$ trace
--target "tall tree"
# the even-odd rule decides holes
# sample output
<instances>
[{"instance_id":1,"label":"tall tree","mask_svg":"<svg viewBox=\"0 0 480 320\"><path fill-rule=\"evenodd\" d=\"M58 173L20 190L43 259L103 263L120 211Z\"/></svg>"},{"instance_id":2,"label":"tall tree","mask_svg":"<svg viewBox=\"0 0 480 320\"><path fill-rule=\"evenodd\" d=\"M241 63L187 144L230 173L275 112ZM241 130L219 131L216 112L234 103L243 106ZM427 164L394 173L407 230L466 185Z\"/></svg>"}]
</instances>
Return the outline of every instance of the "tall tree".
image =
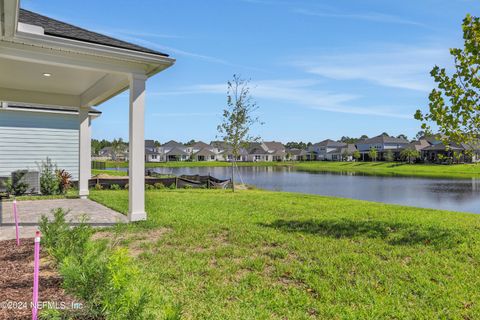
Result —
<instances>
[{"instance_id":1,"label":"tall tree","mask_svg":"<svg viewBox=\"0 0 480 320\"><path fill-rule=\"evenodd\" d=\"M467 15L463 21L463 33L464 45L463 49L457 48L450 49L450 53L453 57L455 68L452 74L448 75L446 69L435 66L430 73L436 83L437 88L432 90L429 96L429 112L423 113L418 109L415 115L416 119L422 121L422 129L431 134L430 122L435 123L446 146L450 143L464 143L471 146L476 145L480 134L480 79L479 75L480 67L480 18Z\"/></svg>"},{"instance_id":2,"label":"tall tree","mask_svg":"<svg viewBox=\"0 0 480 320\"><path fill-rule=\"evenodd\" d=\"M255 114L259 107L252 97L250 90L250 85L249 80L242 79L239 75L233 75L233 79L227 83L227 105L223 112L223 118L222 122L217 128L218 132L225 143L229 145L233 157L232 162L231 183L232 181L232 191L235 192L234 170L235 164L240 155L241 149L248 146L249 143L260 140L260 137L255 137L250 134L250 130L254 124L260 123L259 119Z\"/></svg>"},{"instance_id":3,"label":"tall tree","mask_svg":"<svg viewBox=\"0 0 480 320\"><path fill-rule=\"evenodd\" d=\"M407 140L408 140L408 137L404 134L400 134L396 137L399 138L401 138Z\"/></svg>"}]
</instances>

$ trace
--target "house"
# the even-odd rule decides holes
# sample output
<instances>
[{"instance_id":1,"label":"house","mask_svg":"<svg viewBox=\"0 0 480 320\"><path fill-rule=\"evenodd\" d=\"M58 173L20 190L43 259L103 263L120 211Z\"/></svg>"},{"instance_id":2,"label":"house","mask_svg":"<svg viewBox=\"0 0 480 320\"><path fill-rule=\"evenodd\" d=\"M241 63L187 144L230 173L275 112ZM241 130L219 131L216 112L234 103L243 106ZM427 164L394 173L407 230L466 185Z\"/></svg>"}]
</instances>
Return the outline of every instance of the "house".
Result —
<instances>
[{"instance_id":1,"label":"house","mask_svg":"<svg viewBox=\"0 0 480 320\"><path fill-rule=\"evenodd\" d=\"M334 160L333 156L337 157L338 151L339 153L339 148L343 148L347 146L347 144L342 142L338 142L330 139L326 139L309 147L308 149L309 155L310 160L330 160L330 161Z\"/></svg>"},{"instance_id":2,"label":"house","mask_svg":"<svg viewBox=\"0 0 480 320\"><path fill-rule=\"evenodd\" d=\"M361 140L356 143L356 147L361 154L361 160L370 160L369 153L371 149L375 149L377 152L377 160L385 159L386 152L391 152L396 160L400 159L400 152L411 143L403 138L398 138L392 137L385 135L380 135L375 137Z\"/></svg>"},{"instance_id":3,"label":"house","mask_svg":"<svg viewBox=\"0 0 480 320\"><path fill-rule=\"evenodd\" d=\"M105 147L100 150L97 159L102 158L106 160L119 161L128 161L128 146L125 146L122 150L114 151L113 147L109 146L110 147Z\"/></svg>"},{"instance_id":4,"label":"house","mask_svg":"<svg viewBox=\"0 0 480 320\"><path fill-rule=\"evenodd\" d=\"M292 148L294 149L290 149L286 150L286 160L289 161L305 161L307 158L307 154L308 154L306 150L298 149L296 148Z\"/></svg>"},{"instance_id":5,"label":"house","mask_svg":"<svg viewBox=\"0 0 480 320\"><path fill-rule=\"evenodd\" d=\"M480 162L480 145L478 144L468 145L470 144L459 144L453 143L447 144L440 142L426 147L421 150L421 156L424 161L434 163L441 163L445 162L452 163L460 163L458 162L473 163Z\"/></svg>"},{"instance_id":6,"label":"house","mask_svg":"<svg viewBox=\"0 0 480 320\"><path fill-rule=\"evenodd\" d=\"M225 142L223 141L212 141L209 145L213 147L213 152L216 153L217 157L217 161L233 161L234 157L233 153L232 152L232 147ZM248 156L249 154L246 148L241 147L239 151L239 154L236 160L236 161L243 162L248 161Z\"/></svg>"},{"instance_id":7,"label":"house","mask_svg":"<svg viewBox=\"0 0 480 320\"><path fill-rule=\"evenodd\" d=\"M353 154L357 149L355 145L353 144L346 144L343 146L334 148L327 152L325 159L325 160L332 161L354 161Z\"/></svg>"},{"instance_id":8,"label":"house","mask_svg":"<svg viewBox=\"0 0 480 320\"><path fill-rule=\"evenodd\" d=\"M0 99L1 105L0 154L0 171L5 174L12 170L31 168L33 161L38 161L46 155L53 155L60 166L66 167L78 180L80 198L87 198L89 194L88 182L91 177L91 130L92 116L99 115L94 108L127 89L130 97L129 104L123 107L129 109L129 202L128 217L130 221L145 220L145 171L144 120L146 85L148 79L173 65L175 61L166 54L81 28L20 8L18 0L0 1ZM10 150L7 158L5 150Z\"/></svg>"},{"instance_id":9,"label":"house","mask_svg":"<svg viewBox=\"0 0 480 320\"><path fill-rule=\"evenodd\" d=\"M148 162L165 162L166 158L164 153L161 147L157 146L154 140L145 140L145 161Z\"/></svg>"},{"instance_id":10,"label":"house","mask_svg":"<svg viewBox=\"0 0 480 320\"><path fill-rule=\"evenodd\" d=\"M74 180L79 180L79 125L78 121L79 111L60 108L51 108L47 111L43 108L32 106L13 104L8 105L4 104L0 108L0 177L9 177L13 171L20 170L41 171L41 163L48 158L60 168L69 172ZM88 113L89 122L100 116L101 112L91 108Z\"/></svg>"}]
</instances>

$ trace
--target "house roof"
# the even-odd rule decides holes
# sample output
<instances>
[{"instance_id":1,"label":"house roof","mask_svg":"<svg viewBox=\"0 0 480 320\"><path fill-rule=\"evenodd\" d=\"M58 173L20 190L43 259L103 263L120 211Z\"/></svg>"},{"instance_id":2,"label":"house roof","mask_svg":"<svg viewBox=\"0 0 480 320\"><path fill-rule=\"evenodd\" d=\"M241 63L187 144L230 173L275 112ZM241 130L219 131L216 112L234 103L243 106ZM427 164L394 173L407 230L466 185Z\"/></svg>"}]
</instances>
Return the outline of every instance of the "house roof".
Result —
<instances>
[{"instance_id":1,"label":"house roof","mask_svg":"<svg viewBox=\"0 0 480 320\"><path fill-rule=\"evenodd\" d=\"M169 56L167 54L153 50L134 44L117 39L98 33L87 30L70 24L53 19L25 9L19 9L19 22L42 27L45 35L81 41L84 42L92 43L140 52L167 57Z\"/></svg>"},{"instance_id":2,"label":"house roof","mask_svg":"<svg viewBox=\"0 0 480 320\"><path fill-rule=\"evenodd\" d=\"M179 148L176 147L174 148L167 153L167 155L172 156L172 155L175 156L189 155L188 153L183 150Z\"/></svg>"},{"instance_id":3,"label":"house roof","mask_svg":"<svg viewBox=\"0 0 480 320\"><path fill-rule=\"evenodd\" d=\"M194 144L193 145L192 147L196 149L211 148L212 148L212 146L207 144L206 143L202 141L199 141Z\"/></svg>"},{"instance_id":4,"label":"house roof","mask_svg":"<svg viewBox=\"0 0 480 320\"><path fill-rule=\"evenodd\" d=\"M208 156L217 155L214 152L207 148L204 148L202 149L196 153L195 152L195 156Z\"/></svg>"},{"instance_id":5,"label":"house roof","mask_svg":"<svg viewBox=\"0 0 480 320\"><path fill-rule=\"evenodd\" d=\"M437 144L431 145L421 150L424 151L447 151L447 146L443 143L439 143ZM464 147L459 145L452 144L448 146L448 150L451 151L462 151L466 149Z\"/></svg>"},{"instance_id":6,"label":"house roof","mask_svg":"<svg viewBox=\"0 0 480 320\"><path fill-rule=\"evenodd\" d=\"M427 139L421 138L417 141L414 141L410 143L407 147L407 148L414 149L418 151L420 151L431 145L431 144Z\"/></svg>"},{"instance_id":7,"label":"house roof","mask_svg":"<svg viewBox=\"0 0 480 320\"><path fill-rule=\"evenodd\" d=\"M185 148L185 146L184 145L173 140L171 140L169 141L163 145L162 146L162 147L173 148Z\"/></svg>"},{"instance_id":8,"label":"house roof","mask_svg":"<svg viewBox=\"0 0 480 320\"><path fill-rule=\"evenodd\" d=\"M264 145L270 150L285 150L285 146L280 142L272 141L270 142L263 142Z\"/></svg>"},{"instance_id":9,"label":"house roof","mask_svg":"<svg viewBox=\"0 0 480 320\"><path fill-rule=\"evenodd\" d=\"M329 147L342 147L346 146L346 143L340 142L335 141L330 139L327 139L315 144L314 146Z\"/></svg>"},{"instance_id":10,"label":"house roof","mask_svg":"<svg viewBox=\"0 0 480 320\"><path fill-rule=\"evenodd\" d=\"M145 140L145 147L148 148L155 148L155 141L153 140Z\"/></svg>"},{"instance_id":11,"label":"house roof","mask_svg":"<svg viewBox=\"0 0 480 320\"><path fill-rule=\"evenodd\" d=\"M294 149L288 149L287 152L293 155L300 156L307 155L307 151L305 150L293 148Z\"/></svg>"},{"instance_id":12,"label":"house roof","mask_svg":"<svg viewBox=\"0 0 480 320\"><path fill-rule=\"evenodd\" d=\"M360 141L356 144L377 144L392 143L403 144L407 144L410 142L409 141L403 138L397 138L384 135L380 135L372 138L365 139L362 141Z\"/></svg>"}]
</instances>

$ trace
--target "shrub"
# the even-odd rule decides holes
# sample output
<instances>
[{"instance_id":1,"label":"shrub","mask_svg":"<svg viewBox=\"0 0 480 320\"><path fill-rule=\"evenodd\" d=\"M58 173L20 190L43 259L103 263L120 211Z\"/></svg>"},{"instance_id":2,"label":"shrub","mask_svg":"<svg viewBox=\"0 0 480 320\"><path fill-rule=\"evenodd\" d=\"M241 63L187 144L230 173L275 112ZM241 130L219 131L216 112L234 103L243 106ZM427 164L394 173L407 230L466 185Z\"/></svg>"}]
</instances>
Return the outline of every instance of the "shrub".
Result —
<instances>
[{"instance_id":1,"label":"shrub","mask_svg":"<svg viewBox=\"0 0 480 320\"><path fill-rule=\"evenodd\" d=\"M166 189L165 185L162 183L155 183L154 185L155 189L157 189L161 190Z\"/></svg>"},{"instance_id":2,"label":"shrub","mask_svg":"<svg viewBox=\"0 0 480 320\"><path fill-rule=\"evenodd\" d=\"M20 196L26 193L27 189L28 189L29 185L23 181L24 176L27 174L27 170L22 170L18 171L15 171L12 175L12 179L9 179L6 184L7 190L8 193L16 196Z\"/></svg>"},{"instance_id":3,"label":"shrub","mask_svg":"<svg viewBox=\"0 0 480 320\"><path fill-rule=\"evenodd\" d=\"M94 188L96 190L102 190L103 188L103 186L101 184L97 183Z\"/></svg>"},{"instance_id":4,"label":"shrub","mask_svg":"<svg viewBox=\"0 0 480 320\"><path fill-rule=\"evenodd\" d=\"M156 188L154 186L149 184L145 184L145 189L148 190L152 190Z\"/></svg>"},{"instance_id":5,"label":"shrub","mask_svg":"<svg viewBox=\"0 0 480 320\"><path fill-rule=\"evenodd\" d=\"M116 184L112 184L111 186L110 184L110 189L113 190L121 190L121 189L120 185Z\"/></svg>"},{"instance_id":6,"label":"shrub","mask_svg":"<svg viewBox=\"0 0 480 320\"><path fill-rule=\"evenodd\" d=\"M190 185L186 184L184 187L184 189L191 189L194 188Z\"/></svg>"},{"instance_id":7,"label":"shrub","mask_svg":"<svg viewBox=\"0 0 480 320\"><path fill-rule=\"evenodd\" d=\"M171 190L176 189L176 185L177 184L173 183L169 186L169 189L173 189Z\"/></svg>"},{"instance_id":8,"label":"shrub","mask_svg":"<svg viewBox=\"0 0 480 320\"><path fill-rule=\"evenodd\" d=\"M41 167L40 184L41 193L45 195L54 195L60 193L58 178L56 174L57 169L56 165L52 162L50 158L47 157L46 161L42 161Z\"/></svg>"},{"instance_id":9,"label":"shrub","mask_svg":"<svg viewBox=\"0 0 480 320\"><path fill-rule=\"evenodd\" d=\"M62 169L63 170L57 170L56 173L59 191L62 194L66 194L67 192L71 187L71 183L72 175L68 172L66 170Z\"/></svg>"},{"instance_id":10,"label":"shrub","mask_svg":"<svg viewBox=\"0 0 480 320\"><path fill-rule=\"evenodd\" d=\"M66 221L65 217L67 213L63 209L59 208L53 211L54 218L51 222L46 216L42 216L39 223L40 230L43 235L42 243L47 253L55 259L56 263L59 263L67 257L71 255L83 255L85 250L86 244L93 233L93 229L85 223L85 219L77 226L71 229Z\"/></svg>"},{"instance_id":11,"label":"shrub","mask_svg":"<svg viewBox=\"0 0 480 320\"><path fill-rule=\"evenodd\" d=\"M65 219L65 213L61 208L54 211L54 218L51 222L44 216L40 222L40 229L43 234L42 242L45 249L55 260L59 267L59 272L62 277L64 289L84 302L84 315L80 318L91 319L144 319L146 308L150 298L148 291L138 285L139 271L130 258L126 249L115 248L108 245L106 241L90 241L93 229L83 223L71 229ZM61 314L46 311L45 315L63 319L67 316L68 311L61 311Z\"/></svg>"},{"instance_id":12,"label":"shrub","mask_svg":"<svg viewBox=\"0 0 480 320\"><path fill-rule=\"evenodd\" d=\"M127 190L129 189L129 184L127 184L129 183L125 184L124 189Z\"/></svg>"}]
</instances>

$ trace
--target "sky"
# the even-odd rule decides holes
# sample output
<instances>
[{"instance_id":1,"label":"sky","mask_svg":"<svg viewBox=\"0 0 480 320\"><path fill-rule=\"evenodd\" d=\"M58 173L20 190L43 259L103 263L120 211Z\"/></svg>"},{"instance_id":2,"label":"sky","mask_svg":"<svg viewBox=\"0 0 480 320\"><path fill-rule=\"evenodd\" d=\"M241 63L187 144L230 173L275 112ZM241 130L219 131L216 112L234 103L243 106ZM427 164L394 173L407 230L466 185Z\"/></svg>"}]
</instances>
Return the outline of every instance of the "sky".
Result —
<instances>
[{"instance_id":1,"label":"sky","mask_svg":"<svg viewBox=\"0 0 480 320\"><path fill-rule=\"evenodd\" d=\"M479 15L479 3L472 0L405 0L401 1L369 0L178 0L174 1L158 0L104 0L100 1L22 0L22 7L53 18L166 53L177 60L174 66L148 80L145 137L159 142L201 140L208 142L217 138L217 126L222 120L222 111L226 106L227 82L235 73L250 81L253 97L259 105L258 115L264 124L253 127L251 132L265 140L317 142L328 138L336 140L343 136L359 137L364 134L372 137L386 131L391 135L405 134L412 139L420 129L420 123L412 118L416 109L428 109L428 95L435 85L428 74L434 65L452 67L449 48L463 46L461 24L466 14ZM128 93L123 93L97 107L103 115L93 122L93 137L99 139L128 138Z\"/></svg>"}]
</instances>

